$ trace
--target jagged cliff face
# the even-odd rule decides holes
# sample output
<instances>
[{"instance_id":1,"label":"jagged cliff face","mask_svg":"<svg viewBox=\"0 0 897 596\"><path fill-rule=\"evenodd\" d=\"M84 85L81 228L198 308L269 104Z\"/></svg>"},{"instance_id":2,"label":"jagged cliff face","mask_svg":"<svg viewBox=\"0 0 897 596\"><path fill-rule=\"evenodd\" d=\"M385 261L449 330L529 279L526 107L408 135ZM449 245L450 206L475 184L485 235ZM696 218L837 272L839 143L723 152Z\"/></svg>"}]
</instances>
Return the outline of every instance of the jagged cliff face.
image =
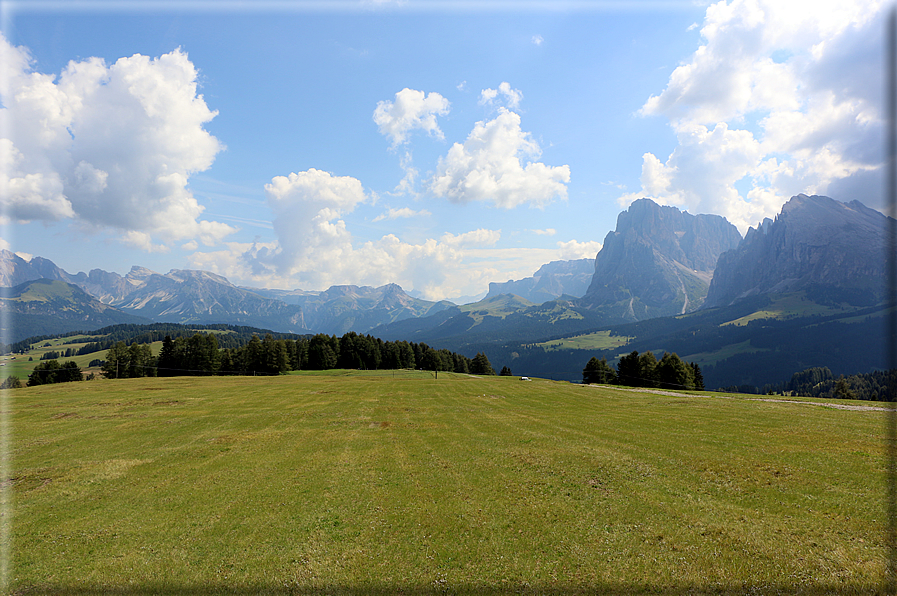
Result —
<instances>
[{"instance_id":1,"label":"jagged cliff face","mask_svg":"<svg viewBox=\"0 0 897 596\"><path fill-rule=\"evenodd\" d=\"M704 302L719 254L738 246L741 237L736 228L722 217L714 215L692 215L672 207L660 206L649 199L639 199L619 215L616 230L607 235L602 249L596 257L594 274L588 290L579 303L591 309L601 309L609 321L635 321L661 316L677 315L698 309Z\"/></svg>"},{"instance_id":2,"label":"jagged cliff face","mask_svg":"<svg viewBox=\"0 0 897 596\"><path fill-rule=\"evenodd\" d=\"M884 299L886 273L885 246L888 217L857 202L843 203L827 197L800 195L791 198L774 221L767 218L756 229L751 228L737 248L721 255L704 307L727 306L749 296L806 291L811 299L820 302L846 302L856 305L875 304Z\"/></svg>"},{"instance_id":3,"label":"jagged cliff face","mask_svg":"<svg viewBox=\"0 0 897 596\"><path fill-rule=\"evenodd\" d=\"M563 295L578 297L582 296L588 288L594 272L594 259L579 259L566 261L553 261L542 266L533 276L518 280L510 280L504 283L494 282L490 283L487 299L503 294L514 294L536 304L541 304L558 298Z\"/></svg>"}]
</instances>

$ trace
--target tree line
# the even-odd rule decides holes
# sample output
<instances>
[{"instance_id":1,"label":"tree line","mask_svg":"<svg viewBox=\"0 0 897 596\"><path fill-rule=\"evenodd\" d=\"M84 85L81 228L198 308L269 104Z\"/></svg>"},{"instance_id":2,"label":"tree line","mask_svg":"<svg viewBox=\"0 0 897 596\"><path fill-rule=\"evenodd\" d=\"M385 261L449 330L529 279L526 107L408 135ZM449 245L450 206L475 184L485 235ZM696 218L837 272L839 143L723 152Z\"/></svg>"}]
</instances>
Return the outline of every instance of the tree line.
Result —
<instances>
[{"instance_id":1,"label":"tree line","mask_svg":"<svg viewBox=\"0 0 897 596\"><path fill-rule=\"evenodd\" d=\"M879 370L868 373L835 376L828 367L813 367L793 374L790 380L785 383L764 385L761 392L768 394L782 394L791 396L880 401L894 401L894 396L890 394L891 388L897 387L897 370Z\"/></svg>"},{"instance_id":2,"label":"tree line","mask_svg":"<svg viewBox=\"0 0 897 596\"><path fill-rule=\"evenodd\" d=\"M148 345L134 343L129 346L121 341L111 347L101 368L106 378L133 378L145 376L220 375L278 375L292 370L365 369L419 369L490 375L496 374L485 354L479 353L472 359L445 349L437 350L424 343L401 341L385 341L371 336L348 332L339 338L322 334L294 339L275 339L270 333L261 338L255 333L244 346L220 349L218 335L197 333L189 337L165 335L159 357L153 357Z\"/></svg>"},{"instance_id":3,"label":"tree line","mask_svg":"<svg viewBox=\"0 0 897 596\"><path fill-rule=\"evenodd\" d=\"M183 336L188 337L198 332L209 331L224 331L219 334L219 347L224 348L241 346L247 344L253 334L269 333L276 339L296 339L304 336L299 334L274 332L243 325L221 324L189 325L173 323L154 323L145 325L131 324L118 324L91 331L75 331L57 335L44 335L31 337L11 344L0 344L0 349L5 353L24 353L31 349L32 344L46 340L84 335L98 337L97 341L88 343L76 351L77 356L109 349L119 341L123 341L129 345L134 343L147 344L162 340L167 334L174 338ZM83 339L77 337L63 343L82 343Z\"/></svg>"},{"instance_id":4,"label":"tree line","mask_svg":"<svg viewBox=\"0 0 897 596\"><path fill-rule=\"evenodd\" d=\"M702 372L698 364L685 362L675 353L664 353L659 362L651 350L640 354L636 350L618 360L616 371L603 357L600 361L595 356L590 359L583 370L583 384L613 384L639 387L696 390L705 390Z\"/></svg>"}]
</instances>

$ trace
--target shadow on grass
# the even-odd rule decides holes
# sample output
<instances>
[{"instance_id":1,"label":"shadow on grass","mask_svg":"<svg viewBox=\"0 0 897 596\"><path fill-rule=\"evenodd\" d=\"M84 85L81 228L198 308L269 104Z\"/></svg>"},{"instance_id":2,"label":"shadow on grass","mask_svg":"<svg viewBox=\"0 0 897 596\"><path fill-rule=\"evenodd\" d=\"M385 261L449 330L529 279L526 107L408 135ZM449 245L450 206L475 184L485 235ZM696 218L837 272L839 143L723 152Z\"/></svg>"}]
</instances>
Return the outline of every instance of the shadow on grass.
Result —
<instances>
[{"instance_id":1,"label":"shadow on grass","mask_svg":"<svg viewBox=\"0 0 897 596\"><path fill-rule=\"evenodd\" d=\"M334 585L325 586L223 585L186 585L160 582L135 586L95 585L42 585L18 589L12 592L12 596L22 596L36 594L52 596L214 596L220 595L243 596L268 595L272 596L313 595L321 594L349 596L376 595L394 595L417 596L441 594L480 596L502 596L511 594L561 596L593 594L608 595L655 594L665 596L749 594L774 594L811 596L834 595L868 595L889 593L885 587L866 587L831 585L782 586L773 584L728 586L724 585L658 586L647 584L626 584L612 583L559 587L522 584L504 586L442 585L437 582L429 586L399 585L374 585L356 586Z\"/></svg>"}]
</instances>

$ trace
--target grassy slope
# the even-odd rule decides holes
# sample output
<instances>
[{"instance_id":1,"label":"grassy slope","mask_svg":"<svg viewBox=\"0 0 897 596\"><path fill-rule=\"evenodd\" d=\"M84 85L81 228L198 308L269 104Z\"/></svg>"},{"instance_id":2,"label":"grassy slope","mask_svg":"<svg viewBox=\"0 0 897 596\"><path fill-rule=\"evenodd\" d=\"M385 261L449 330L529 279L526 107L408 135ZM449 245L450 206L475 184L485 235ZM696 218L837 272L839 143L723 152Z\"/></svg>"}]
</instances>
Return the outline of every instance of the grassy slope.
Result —
<instances>
[{"instance_id":1,"label":"grassy slope","mask_svg":"<svg viewBox=\"0 0 897 596\"><path fill-rule=\"evenodd\" d=\"M49 351L55 351L63 353L68 349L78 349L101 338L85 335L83 342L69 344L64 342L69 342L83 336L75 336L45 340L32 344L32 349L25 354L20 354L0 356L0 378L4 379L11 375L17 376L24 382L38 364L44 361L40 360L41 355ZM88 354L71 357L61 357L56 360L62 363L72 360L81 368L83 373L94 372L99 372L99 367L88 368L88 364L95 359L105 360L108 350L102 350ZM154 342L150 344L153 354L158 355L163 342ZM29 356L34 360L28 361Z\"/></svg>"},{"instance_id":2,"label":"grassy slope","mask_svg":"<svg viewBox=\"0 0 897 596\"><path fill-rule=\"evenodd\" d=\"M12 391L14 493L13 590L40 594L349 593L510 593L551 593L725 591L875 590L883 570L884 470L882 413L712 397L673 397L559 383L450 375L333 372L268 378L192 378L97 381Z\"/></svg>"},{"instance_id":3,"label":"grassy slope","mask_svg":"<svg viewBox=\"0 0 897 596\"><path fill-rule=\"evenodd\" d=\"M592 333L575 336L558 340L553 340L535 344L548 350L571 350L590 349L601 350L624 346L628 343L631 338L622 336L611 336L610 330L605 330Z\"/></svg>"}]
</instances>

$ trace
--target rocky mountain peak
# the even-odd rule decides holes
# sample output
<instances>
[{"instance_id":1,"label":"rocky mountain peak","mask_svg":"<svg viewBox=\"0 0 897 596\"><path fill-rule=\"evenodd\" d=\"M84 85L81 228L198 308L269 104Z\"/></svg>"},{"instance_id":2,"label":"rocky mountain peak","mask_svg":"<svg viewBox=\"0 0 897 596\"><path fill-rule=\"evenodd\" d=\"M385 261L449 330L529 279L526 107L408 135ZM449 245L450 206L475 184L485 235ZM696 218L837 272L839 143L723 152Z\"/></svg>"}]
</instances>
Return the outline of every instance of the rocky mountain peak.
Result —
<instances>
[{"instance_id":1,"label":"rocky mountain peak","mask_svg":"<svg viewBox=\"0 0 897 596\"><path fill-rule=\"evenodd\" d=\"M754 295L810 291L820 300L877 301L883 297L885 273L883 254L888 217L858 202L843 203L824 196L800 194L791 198L774 220L766 219L755 229L751 228L737 248L721 255L704 307L725 306Z\"/></svg>"},{"instance_id":2,"label":"rocky mountain peak","mask_svg":"<svg viewBox=\"0 0 897 596\"><path fill-rule=\"evenodd\" d=\"M736 246L742 239L736 228L720 215L693 215L670 206L662 206L649 199L639 199L618 216L616 229L608 234L596 258L594 275L588 290L579 303L585 307L603 310L610 321L629 321L684 313L697 309L703 303L719 254Z\"/></svg>"}]
</instances>

